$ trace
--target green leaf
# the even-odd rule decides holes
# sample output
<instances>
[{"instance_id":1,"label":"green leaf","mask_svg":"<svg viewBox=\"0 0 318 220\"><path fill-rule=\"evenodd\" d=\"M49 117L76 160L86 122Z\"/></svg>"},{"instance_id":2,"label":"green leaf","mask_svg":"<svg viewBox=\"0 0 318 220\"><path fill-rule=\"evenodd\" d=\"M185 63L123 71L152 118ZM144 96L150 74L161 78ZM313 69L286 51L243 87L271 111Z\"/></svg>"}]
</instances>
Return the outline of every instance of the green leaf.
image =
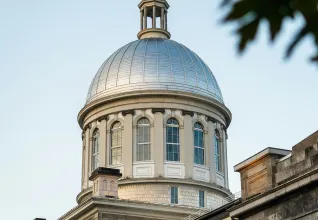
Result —
<instances>
[{"instance_id":1,"label":"green leaf","mask_svg":"<svg viewBox=\"0 0 318 220\"><path fill-rule=\"evenodd\" d=\"M238 49L241 54L244 50L245 50L246 46L250 41L254 40L256 35L260 20L259 19L255 19L255 20L247 24L242 26L237 30L237 34L241 35L240 36L240 40L238 45Z\"/></svg>"},{"instance_id":2,"label":"green leaf","mask_svg":"<svg viewBox=\"0 0 318 220\"><path fill-rule=\"evenodd\" d=\"M288 58L290 57L295 48L295 47L306 34L308 34L308 27L306 24L298 33L294 38L293 40L288 47L286 51L285 57Z\"/></svg>"},{"instance_id":3,"label":"green leaf","mask_svg":"<svg viewBox=\"0 0 318 220\"><path fill-rule=\"evenodd\" d=\"M271 41L273 42L276 38L278 34L281 30L281 28L283 21L284 17L283 16L275 15L276 16L272 16L268 18L269 26L271 37Z\"/></svg>"},{"instance_id":4,"label":"green leaf","mask_svg":"<svg viewBox=\"0 0 318 220\"><path fill-rule=\"evenodd\" d=\"M317 63L318 66L318 51L317 53L314 57L313 55L310 60L312 61L310 62L314 62Z\"/></svg>"},{"instance_id":5,"label":"green leaf","mask_svg":"<svg viewBox=\"0 0 318 220\"><path fill-rule=\"evenodd\" d=\"M223 7L227 6L233 1L231 0L224 0L222 1L220 6Z\"/></svg>"},{"instance_id":6,"label":"green leaf","mask_svg":"<svg viewBox=\"0 0 318 220\"><path fill-rule=\"evenodd\" d=\"M232 10L223 18L223 22L234 21L243 17L247 14L253 12L256 7L257 9L257 5L258 4L255 4L255 0L242 0L237 2L232 5ZM257 3L257 0L256 2Z\"/></svg>"}]
</instances>

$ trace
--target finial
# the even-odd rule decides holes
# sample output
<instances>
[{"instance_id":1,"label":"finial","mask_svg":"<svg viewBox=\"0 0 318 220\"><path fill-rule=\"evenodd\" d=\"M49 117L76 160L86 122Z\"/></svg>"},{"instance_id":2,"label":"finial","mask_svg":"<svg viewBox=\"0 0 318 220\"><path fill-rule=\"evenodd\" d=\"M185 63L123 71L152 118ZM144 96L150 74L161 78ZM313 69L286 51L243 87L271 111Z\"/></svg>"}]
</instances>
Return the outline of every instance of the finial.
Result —
<instances>
[{"instance_id":1,"label":"finial","mask_svg":"<svg viewBox=\"0 0 318 220\"><path fill-rule=\"evenodd\" d=\"M138 6L140 9L140 32L138 33L138 37L139 39L150 38L163 38L170 39L171 35L168 31L167 20L167 15L169 7L170 7L166 0L142 0ZM148 20L147 19L149 16L152 20L152 24L148 24ZM157 18L159 18L159 21L157 21Z\"/></svg>"}]
</instances>

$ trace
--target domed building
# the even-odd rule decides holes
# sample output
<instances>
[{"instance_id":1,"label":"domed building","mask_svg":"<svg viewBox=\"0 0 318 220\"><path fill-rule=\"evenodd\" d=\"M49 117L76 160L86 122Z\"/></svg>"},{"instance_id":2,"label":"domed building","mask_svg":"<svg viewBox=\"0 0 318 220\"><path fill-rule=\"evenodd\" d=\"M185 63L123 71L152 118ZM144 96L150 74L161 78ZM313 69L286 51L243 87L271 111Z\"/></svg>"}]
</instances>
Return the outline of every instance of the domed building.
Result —
<instances>
[{"instance_id":1,"label":"domed building","mask_svg":"<svg viewBox=\"0 0 318 220\"><path fill-rule=\"evenodd\" d=\"M78 115L78 123L83 130L82 139L82 189L77 198L78 205L59 219L181 219L201 209L214 209L224 204L225 198L230 197L227 162L227 129L231 121L231 113L224 103L219 86L211 70L199 56L184 45L172 40L167 27L167 14L169 6L166 0L142 0L140 4L140 30L137 40L127 44L116 51L103 63L93 79L88 92L86 104Z\"/></svg>"}]
</instances>

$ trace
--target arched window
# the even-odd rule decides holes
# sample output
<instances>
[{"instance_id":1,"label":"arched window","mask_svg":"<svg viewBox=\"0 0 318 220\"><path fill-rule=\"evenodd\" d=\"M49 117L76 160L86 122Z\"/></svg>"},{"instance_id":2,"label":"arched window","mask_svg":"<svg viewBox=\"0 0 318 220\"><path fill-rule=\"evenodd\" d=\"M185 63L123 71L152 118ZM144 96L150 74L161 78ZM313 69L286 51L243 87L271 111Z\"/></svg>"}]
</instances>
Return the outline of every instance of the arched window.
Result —
<instances>
[{"instance_id":1,"label":"arched window","mask_svg":"<svg viewBox=\"0 0 318 220\"><path fill-rule=\"evenodd\" d=\"M147 118L143 118L139 120L137 124L137 137L136 156L136 161L146 161L151 159L151 155L150 136L150 123L148 119Z\"/></svg>"},{"instance_id":2,"label":"arched window","mask_svg":"<svg viewBox=\"0 0 318 220\"><path fill-rule=\"evenodd\" d=\"M203 126L199 123L195 123L194 126L194 163L197 164L204 165L205 160L204 153L204 139Z\"/></svg>"},{"instance_id":3,"label":"arched window","mask_svg":"<svg viewBox=\"0 0 318 220\"><path fill-rule=\"evenodd\" d=\"M175 118L171 118L167 120L166 133L166 160L169 161L180 161L180 151L179 132L179 125L178 121Z\"/></svg>"},{"instance_id":4,"label":"arched window","mask_svg":"<svg viewBox=\"0 0 318 220\"><path fill-rule=\"evenodd\" d=\"M115 122L112 127L111 132L111 164L113 165L117 165L122 163L122 127L120 122Z\"/></svg>"},{"instance_id":5,"label":"arched window","mask_svg":"<svg viewBox=\"0 0 318 220\"><path fill-rule=\"evenodd\" d=\"M216 169L217 171L221 171L221 157L220 140L220 134L218 130L215 130L214 139L214 145L215 157L215 161Z\"/></svg>"},{"instance_id":6,"label":"arched window","mask_svg":"<svg viewBox=\"0 0 318 220\"><path fill-rule=\"evenodd\" d=\"M92 164L91 165L92 171L93 171L97 168L99 167L99 140L100 136L99 131L97 128L93 133L93 138L91 160Z\"/></svg>"}]
</instances>

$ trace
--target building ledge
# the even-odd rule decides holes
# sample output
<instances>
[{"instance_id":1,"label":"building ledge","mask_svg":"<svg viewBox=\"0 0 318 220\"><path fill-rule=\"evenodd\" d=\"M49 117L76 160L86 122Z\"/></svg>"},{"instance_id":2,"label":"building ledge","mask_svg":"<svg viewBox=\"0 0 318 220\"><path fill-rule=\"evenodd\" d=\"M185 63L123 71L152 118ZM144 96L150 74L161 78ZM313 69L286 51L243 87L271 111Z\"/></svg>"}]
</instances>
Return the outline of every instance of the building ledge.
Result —
<instances>
[{"instance_id":1,"label":"building ledge","mask_svg":"<svg viewBox=\"0 0 318 220\"><path fill-rule=\"evenodd\" d=\"M176 206L157 204L149 203L145 202L128 200L112 198L102 197L90 197L88 200L76 206L59 218L57 220L73 219L77 219L81 214L86 213L96 207L118 210L126 209L125 214L129 214L129 211L137 211L141 213L148 213L150 216L154 212L165 212L167 215L172 214L177 215L175 214L185 215L183 216L189 215L194 212L197 208L191 208L187 206L182 206L180 205Z\"/></svg>"}]
</instances>

